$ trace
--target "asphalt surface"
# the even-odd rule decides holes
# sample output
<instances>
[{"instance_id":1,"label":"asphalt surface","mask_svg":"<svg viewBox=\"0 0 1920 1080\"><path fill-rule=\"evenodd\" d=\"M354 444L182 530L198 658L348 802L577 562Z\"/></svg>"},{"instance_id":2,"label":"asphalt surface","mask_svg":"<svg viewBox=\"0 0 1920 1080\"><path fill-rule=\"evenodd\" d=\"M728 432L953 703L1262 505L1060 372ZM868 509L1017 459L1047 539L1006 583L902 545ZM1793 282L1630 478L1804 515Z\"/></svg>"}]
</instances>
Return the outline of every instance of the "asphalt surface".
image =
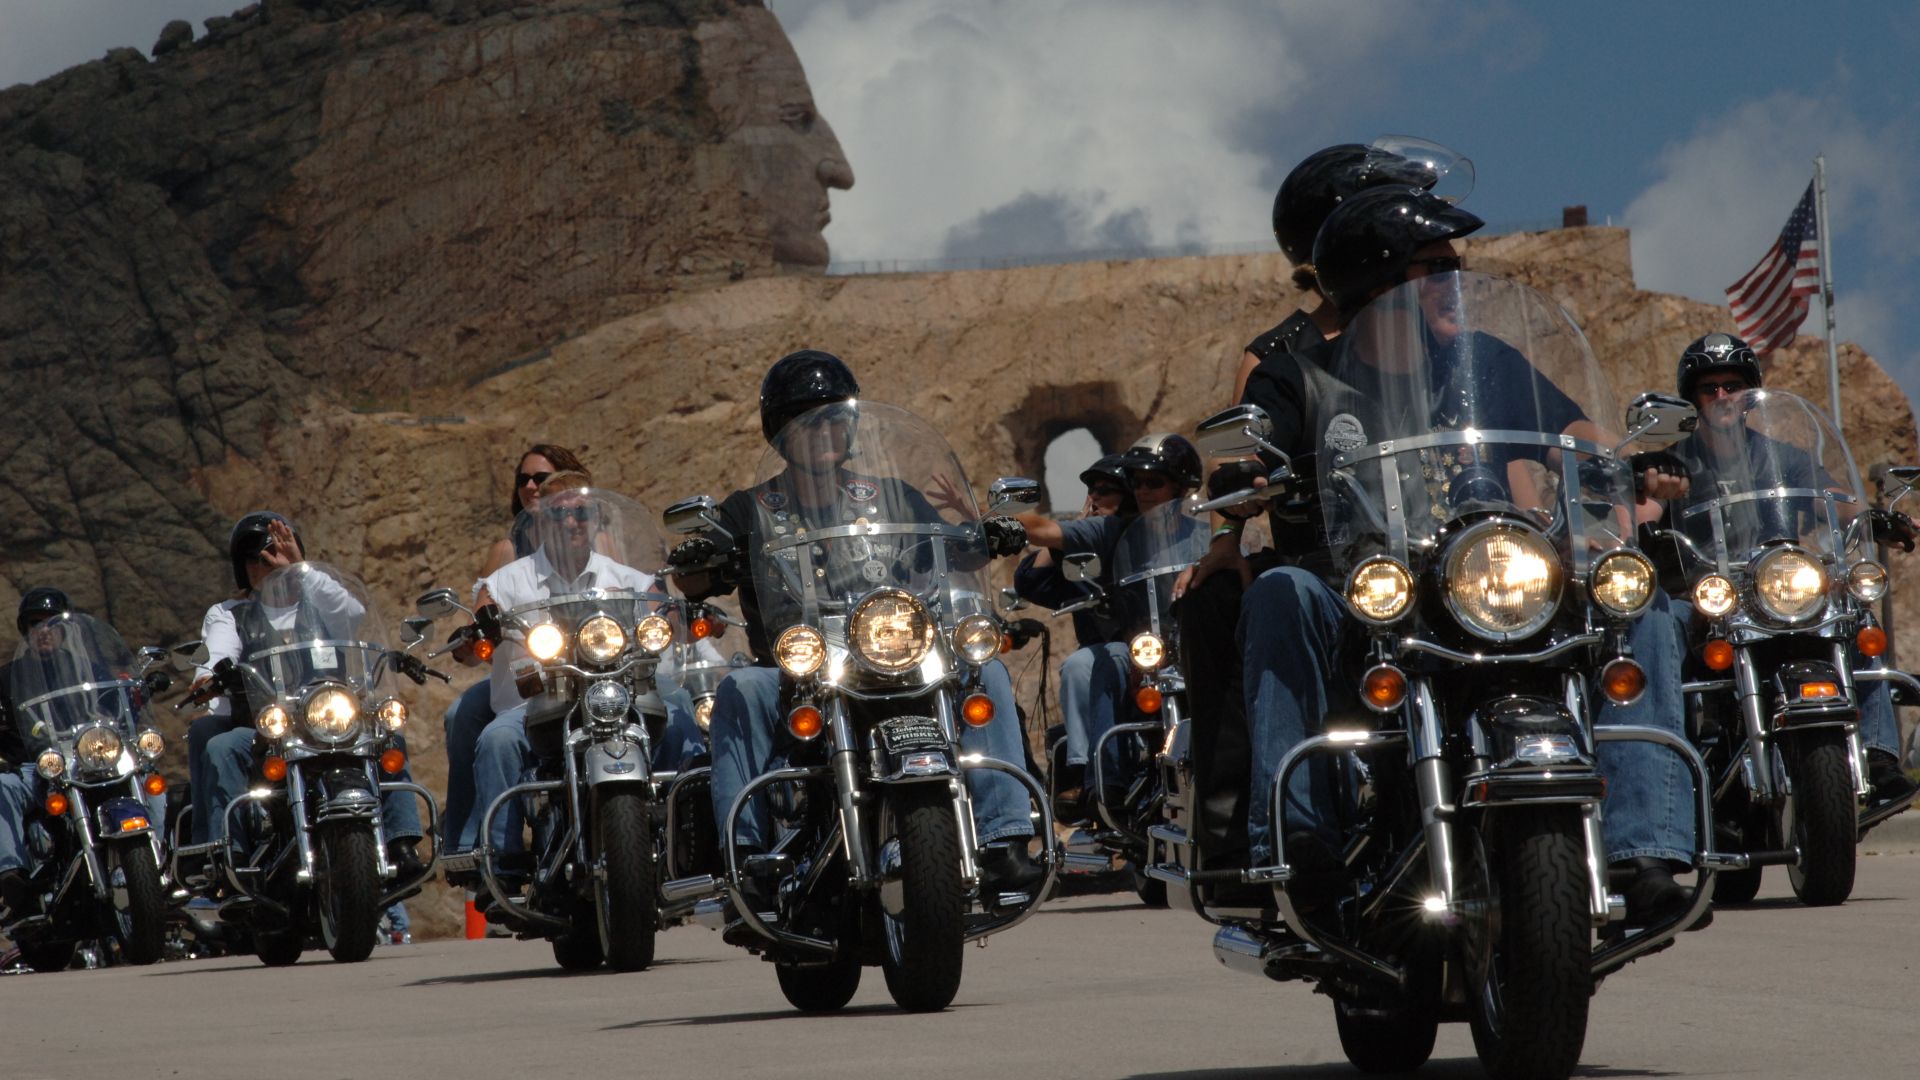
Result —
<instances>
[{"instance_id":1,"label":"asphalt surface","mask_svg":"<svg viewBox=\"0 0 1920 1080\"><path fill-rule=\"evenodd\" d=\"M1279 984L1225 970L1212 958L1210 928L1190 914L1142 909L1128 892L1059 900L1023 926L966 955L966 977L955 1005L943 1014L910 1016L894 1011L878 969L869 969L853 1004L840 1016L800 1017L784 1003L769 965L725 945L712 930L681 926L661 936L657 966L645 973L568 975L557 970L545 943L495 940L381 948L364 964L336 965L319 952L293 969L268 970L249 957L0 978L0 1075L12 1080L99 1077L439 1077L573 1076L964 1077L979 1080L1056 1077L1228 1080L1357 1076L1340 1053L1329 1003L1299 983ZM1843 908L1805 909L1792 901L1783 872L1774 869L1754 906L1719 911L1712 927L1608 979L1595 1000L1580 1076L1616 1078L1694 1076L1784 1077L1902 1075L1920 1058L1920 854L1863 856L1854 898ZM1425 1077L1479 1077L1466 1027L1445 1026ZM1879 846L1910 848L1920 829L1901 829Z\"/></svg>"}]
</instances>

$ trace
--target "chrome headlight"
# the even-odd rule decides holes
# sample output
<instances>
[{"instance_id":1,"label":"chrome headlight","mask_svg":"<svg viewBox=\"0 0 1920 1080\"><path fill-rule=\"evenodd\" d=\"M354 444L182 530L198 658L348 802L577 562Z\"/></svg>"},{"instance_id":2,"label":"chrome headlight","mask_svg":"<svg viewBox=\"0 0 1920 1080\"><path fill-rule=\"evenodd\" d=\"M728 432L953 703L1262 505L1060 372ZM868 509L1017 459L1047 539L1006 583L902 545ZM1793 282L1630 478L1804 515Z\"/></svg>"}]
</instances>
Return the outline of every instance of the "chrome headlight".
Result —
<instances>
[{"instance_id":1,"label":"chrome headlight","mask_svg":"<svg viewBox=\"0 0 1920 1080\"><path fill-rule=\"evenodd\" d=\"M73 748L80 768L98 770L110 768L117 762L122 748L122 739L108 727L94 726L85 729L78 734Z\"/></svg>"},{"instance_id":2,"label":"chrome headlight","mask_svg":"<svg viewBox=\"0 0 1920 1080\"><path fill-rule=\"evenodd\" d=\"M665 650L673 643L673 633L671 625L667 619L658 615L648 615L641 619L636 626L636 636L639 647L643 650L657 655Z\"/></svg>"},{"instance_id":3,"label":"chrome headlight","mask_svg":"<svg viewBox=\"0 0 1920 1080\"><path fill-rule=\"evenodd\" d=\"M619 623L606 615L595 615L582 624L577 635L578 650L585 659L597 664L610 663L626 650L626 633Z\"/></svg>"},{"instance_id":4,"label":"chrome headlight","mask_svg":"<svg viewBox=\"0 0 1920 1080\"><path fill-rule=\"evenodd\" d=\"M1738 600L1738 593L1731 581L1719 574L1708 574L1696 583L1693 592L1693 601L1695 608L1712 618L1722 618L1733 610Z\"/></svg>"},{"instance_id":5,"label":"chrome headlight","mask_svg":"<svg viewBox=\"0 0 1920 1080\"><path fill-rule=\"evenodd\" d=\"M624 685L610 678L596 681L589 687L584 697L586 711L590 720L602 723L615 723L625 718L631 701L631 695Z\"/></svg>"},{"instance_id":6,"label":"chrome headlight","mask_svg":"<svg viewBox=\"0 0 1920 1080\"><path fill-rule=\"evenodd\" d=\"M780 667L789 675L797 678L811 675L821 667L825 658L825 646L823 636L811 626L796 625L783 632L776 641L775 648L776 659Z\"/></svg>"},{"instance_id":7,"label":"chrome headlight","mask_svg":"<svg viewBox=\"0 0 1920 1080\"><path fill-rule=\"evenodd\" d=\"M529 653L538 660L548 663L558 657L565 647L566 635L557 625L550 623L542 623L529 630L526 636L526 646Z\"/></svg>"},{"instance_id":8,"label":"chrome headlight","mask_svg":"<svg viewBox=\"0 0 1920 1080\"><path fill-rule=\"evenodd\" d=\"M41 752L38 756L36 763L36 769L43 778L50 780L55 779L64 774L66 767L65 757L57 750L51 748Z\"/></svg>"},{"instance_id":9,"label":"chrome headlight","mask_svg":"<svg viewBox=\"0 0 1920 1080\"><path fill-rule=\"evenodd\" d=\"M1754 600L1768 617L1785 622L1796 622L1816 614L1823 604L1827 585L1827 575L1820 563L1805 551L1791 546L1774 548L1754 564Z\"/></svg>"},{"instance_id":10,"label":"chrome headlight","mask_svg":"<svg viewBox=\"0 0 1920 1080\"><path fill-rule=\"evenodd\" d=\"M1870 603L1880 600L1887 592L1888 578L1887 571L1881 564L1871 561L1862 561L1849 569L1847 581L1848 590L1859 601Z\"/></svg>"},{"instance_id":11,"label":"chrome headlight","mask_svg":"<svg viewBox=\"0 0 1920 1080\"><path fill-rule=\"evenodd\" d=\"M1129 644L1130 657L1134 665L1144 671L1153 671L1163 663L1166 657L1165 645L1161 638L1150 632L1144 632L1133 637Z\"/></svg>"},{"instance_id":12,"label":"chrome headlight","mask_svg":"<svg viewBox=\"0 0 1920 1080\"><path fill-rule=\"evenodd\" d=\"M1360 619L1382 625L1396 620L1407 611L1411 601L1412 581L1409 571L1395 559L1382 556L1367 559L1357 566L1349 577L1346 596L1349 606Z\"/></svg>"},{"instance_id":13,"label":"chrome headlight","mask_svg":"<svg viewBox=\"0 0 1920 1080\"><path fill-rule=\"evenodd\" d=\"M359 716L358 704L353 695L344 688L336 686L323 686L314 691L307 701L304 720L307 733L317 741L328 744L345 743L357 733Z\"/></svg>"},{"instance_id":14,"label":"chrome headlight","mask_svg":"<svg viewBox=\"0 0 1920 1080\"><path fill-rule=\"evenodd\" d=\"M380 726L389 732L397 732L404 728L408 715L408 711L404 703L396 698L387 698L376 707L376 713Z\"/></svg>"},{"instance_id":15,"label":"chrome headlight","mask_svg":"<svg viewBox=\"0 0 1920 1080\"><path fill-rule=\"evenodd\" d=\"M262 709L256 720L256 727L260 734L271 740L277 740L285 736L290 726L290 719L286 711L279 704L271 704Z\"/></svg>"},{"instance_id":16,"label":"chrome headlight","mask_svg":"<svg viewBox=\"0 0 1920 1080\"><path fill-rule=\"evenodd\" d=\"M711 697L704 697L697 700L694 705L694 716L697 726L704 731L709 730L715 700Z\"/></svg>"},{"instance_id":17,"label":"chrome headlight","mask_svg":"<svg viewBox=\"0 0 1920 1080\"><path fill-rule=\"evenodd\" d=\"M159 732L151 729L145 729L138 734L137 741L138 750L142 757L150 761L159 758L165 751L165 740Z\"/></svg>"},{"instance_id":18,"label":"chrome headlight","mask_svg":"<svg viewBox=\"0 0 1920 1080\"><path fill-rule=\"evenodd\" d=\"M1496 642L1522 639L1538 631L1552 619L1559 590L1559 561L1551 545L1538 533L1507 522L1493 521L1471 527L1453 544L1445 563L1446 600L1454 616L1470 632Z\"/></svg>"},{"instance_id":19,"label":"chrome headlight","mask_svg":"<svg viewBox=\"0 0 1920 1080\"><path fill-rule=\"evenodd\" d=\"M952 642L955 652L970 663L977 665L983 664L997 655L1001 642L1001 634L993 619L985 615L971 615L960 620L952 634Z\"/></svg>"},{"instance_id":20,"label":"chrome headlight","mask_svg":"<svg viewBox=\"0 0 1920 1080\"><path fill-rule=\"evenodd\" d=\"M872 667L886 674L900 674L919 664L931 647L934 637L935 625L926 607L909 593L895 589L883 589L867 596L855 606L848 623L849 637L854 653Z\"/></svg>"},{"instance_id":21,"label":"chrome headlight","mask_svg":"<svg viewBox=\"0 0 1920 1080\"><path fill-rule=\"evenodd\" d=\"M1655 580L1654 567L1645 556L1635 551L1622 550L1605 555L1595 566L1590 576L1590 590L1594 600L1611 615L1624 617L1638 614L1652 601Z\"/></svg>"}]
</instances>

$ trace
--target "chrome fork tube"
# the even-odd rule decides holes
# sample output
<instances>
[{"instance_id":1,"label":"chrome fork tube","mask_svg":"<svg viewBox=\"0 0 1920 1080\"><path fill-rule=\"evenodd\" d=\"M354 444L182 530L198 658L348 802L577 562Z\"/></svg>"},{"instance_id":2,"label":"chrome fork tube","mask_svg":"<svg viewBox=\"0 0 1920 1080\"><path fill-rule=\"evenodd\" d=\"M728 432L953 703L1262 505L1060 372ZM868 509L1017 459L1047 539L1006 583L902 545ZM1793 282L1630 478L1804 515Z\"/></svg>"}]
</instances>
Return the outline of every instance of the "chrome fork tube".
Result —
<instances>
[{"instance_id":1,"label":"chrome fork tube","mask_svg":"<svg viewBox=\"0 0 1920 1080\"><path fill-rule=\"evenodd\" d=\"M1863 704L1853 676L1851 660L1846 644L1837 642L1833 645L1833 662L1841 686L1854 704L1856 721L1849 727L1849 761L1858 802L1871 799L1872 788L1868 781L1865 765L1865 749L1863 741Z\"/></svg>"},{"instance_id":2,"label":"chrome fork tube","mask_svg":"<svg viewBox=\"0 0 1920 1080\"><path fill-rule=\"evenodd\" d=\"M960 843L960 862L962 879L970 885L978 883L979 875L975 854L979 845L976 822L972 811L969 793L963 777L957 775L949 782ZM957 759L960 754L950 692L944 686L935 690L933 697L937 719L943 731L953 733L953 745Z\"/></svg>"},{"instance_id":3,"label":"chrome fork tube","mask_svg":"<svg viewBox=\"0 0 1920 1080\"><path fill-rule=\"evenodd\" d=\"M1449 801L1453 788L1451 770L1442 753L1444 735L1427 680L1416 681L1412 711L1412 752L1424 834L1427 845L1432 886L1448 912L1453 910L1455 897L1455 857L1451 828L1455 808Z\"/></svg>"},{"instance_id":4,"label":"chrome fork tube","mask_svg":"<svg viewBox=\"0 0 1920 1080\"><path fill-rule=\"evenodd\" d=\"M1749 763L1749 778L1753 785L1752 796L1761 803L1774 802L1776 789L1769 750L1770 743L1762 703L1757 672L1750 651L1743 647L1736 649L1734 677L1736 696L1739 702L1746 731L1745 755Z\"/></svg>"},{"instance_id":5,"label":"chrome fork tube","mask_svg":"<svg viewBox=\"0 0 1920 1080\"><path fill-rule=\"evenodd\" d=\"M865 801L859 778L857 747L844 699L834 695L828 702L828 728L832 741L831 760L851 883L856 887L864 887L873 880L870 852L867 847L867 833L863 826L861 802Z\"/></svg>"},{"instance_id":6,"label":"chrome fork tube","mask_svg":"<svg viewBox=\"0 0 1920 1080\"><path fill-rule=\"evenodd\" d=\"M286 781L289 812L300 862L300 866L295 878L303 884L313 881L315 862L311 837L307 817L306 796L300 763L288 762Z\"/></svg>"},{"instance_id":7,"label":"chrome fork tube","mask_svg":"<svg viewBox=\"0 0 1920 1080\"><path fill-rule=\"evenodd\" d=\"M90 820L90 812L82 789L76 785L68 788L70 825L78 840L83 862L96 898L103 900L107 898L109 879L100 860L97 842Z\"/></svg>"}]
</instances>

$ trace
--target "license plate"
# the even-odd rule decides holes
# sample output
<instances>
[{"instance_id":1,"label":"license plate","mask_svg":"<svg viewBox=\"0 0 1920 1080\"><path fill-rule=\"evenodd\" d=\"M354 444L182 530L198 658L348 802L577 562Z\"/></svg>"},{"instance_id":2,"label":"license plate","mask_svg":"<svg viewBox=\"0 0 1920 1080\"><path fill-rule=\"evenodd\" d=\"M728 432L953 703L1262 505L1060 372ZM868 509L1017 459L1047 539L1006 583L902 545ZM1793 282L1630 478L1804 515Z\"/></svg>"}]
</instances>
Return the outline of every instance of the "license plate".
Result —
<instances>
[{"instance_id":1,"label":"license plate","mask_svg":"<svg viewBox=\"0 0 1920 1080\"><path fill-rule=\"evenodd\" d=\"M891 753L898 754L913 750L936 748L945 748L946 740L936 720L929 717L910 717L890 718L879 723L876 728L884 748Z\"/></svg>"}]
</instances>

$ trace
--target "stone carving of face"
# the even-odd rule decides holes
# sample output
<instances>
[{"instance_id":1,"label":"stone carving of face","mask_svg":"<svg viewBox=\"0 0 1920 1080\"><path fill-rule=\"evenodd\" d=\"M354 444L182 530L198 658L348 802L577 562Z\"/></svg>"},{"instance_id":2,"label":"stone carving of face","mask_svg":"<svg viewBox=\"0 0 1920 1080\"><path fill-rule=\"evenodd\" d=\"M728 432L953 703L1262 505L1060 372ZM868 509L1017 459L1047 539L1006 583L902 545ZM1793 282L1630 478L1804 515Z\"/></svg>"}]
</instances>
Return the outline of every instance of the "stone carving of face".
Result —
<instances>
[{"instance_id":1,"label":"stone carving of face","mask_svg":"<svg viewBox=\"0 0 1920 1080\"><path fill-rule=\"evenodd\" d=\"M722 120L729 145L743 151L740 165L746 192L764 209L775 261L785 264L825 267L830 256L822 231L829 221L829 189L851 189L855 177L830 126L817 112L797 55L772 13L744 8L733 18L704 24L698 31L702 66L710 82L709 103Z\"/></svg>"}]
</instances>

